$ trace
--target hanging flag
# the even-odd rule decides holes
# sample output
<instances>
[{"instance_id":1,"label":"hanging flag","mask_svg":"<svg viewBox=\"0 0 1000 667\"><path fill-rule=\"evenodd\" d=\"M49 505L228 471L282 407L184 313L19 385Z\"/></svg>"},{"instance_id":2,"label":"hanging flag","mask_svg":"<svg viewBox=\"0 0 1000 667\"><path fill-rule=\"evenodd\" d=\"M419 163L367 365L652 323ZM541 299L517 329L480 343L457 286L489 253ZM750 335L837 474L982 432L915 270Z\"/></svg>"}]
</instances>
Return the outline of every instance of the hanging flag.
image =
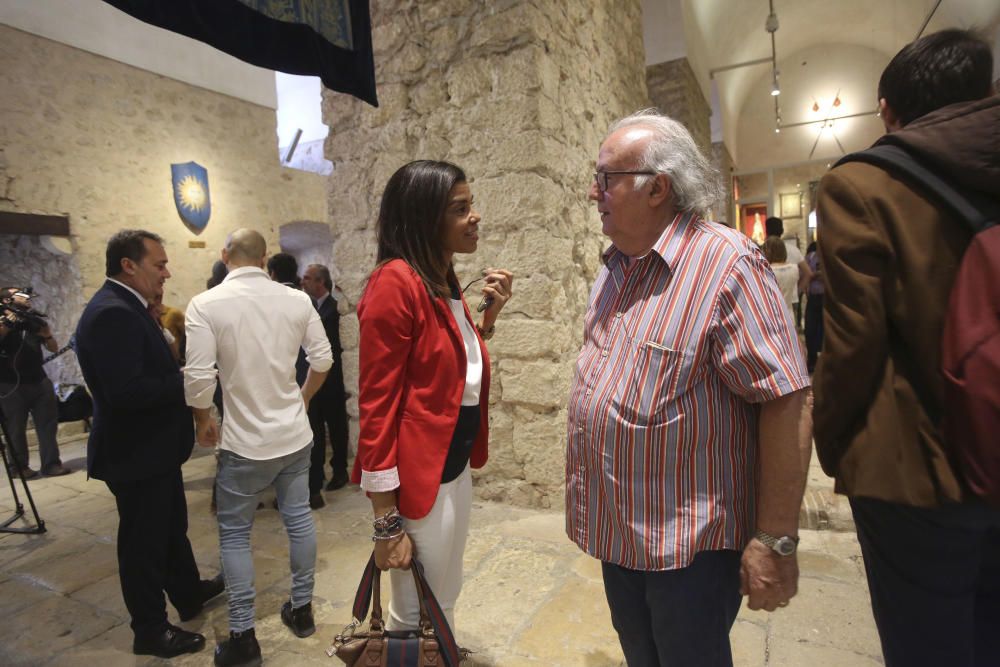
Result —
<instances>
[{"instance_id":1,"label":"hanging flag","mask_svg":"<svg viewBox=\"0 0 1000 667\"><path fill-rule=\"evenodd\" d=\"M318 76L327 88L352 95L374 106L378 106L375 82L369 0L103 0L109 4L144 22L199 40L251 64L291 74Z\"/></svg>"},{"instance_id":2,"label":"hanging flag","mask_svg":"<svg viewBox=\"0 0 1000 667\"><path fill-rule=\"evenodd\" d=\"M188 163L178 164L171 164L172 186L175 205L179 215L187 227L196 234L200 234L206 226L211 215L211 203L207 170L193 161Z\"/></svg>"}]
</instances>

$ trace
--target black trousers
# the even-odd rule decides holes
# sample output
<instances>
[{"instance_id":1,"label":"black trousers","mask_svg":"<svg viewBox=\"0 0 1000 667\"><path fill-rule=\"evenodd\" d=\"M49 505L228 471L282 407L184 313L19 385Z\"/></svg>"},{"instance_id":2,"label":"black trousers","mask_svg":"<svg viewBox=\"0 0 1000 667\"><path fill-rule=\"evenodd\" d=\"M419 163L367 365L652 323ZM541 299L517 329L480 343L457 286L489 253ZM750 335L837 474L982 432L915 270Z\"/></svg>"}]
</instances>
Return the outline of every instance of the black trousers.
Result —
<instances>
[{"instance_id":1,"label":"black trousers","mask_svg":"<svg viewBox=\"0 0 1000 667\"><path fill-rule=\"evenodd\" d=\"M809 294L807 298L805 316L805 338L807 353L807 367L810 372L814 370L822 345L823 335L823 294Z\"/></svg>"},{"instance_id":2,"label":"black trousers","mask_svg":"<svg viewBox=\"0 0 1000 667\"><path fill-rule=\"evenodd\" d=\"M873 611L887 667L994 667L1000 665L1000 510L970 504L931 508L919 508L863 498L851 498L850 502L864 559Z\"/></svg>"},{"instance_id":3,"label":"black trousers","mask_svg":"<svg viewBox=\"0 0 1000 667\"><path fill-rule=\"evenodd\" d=\"M329 432L332 453L330 461L332 473L347 472L348 433L348 420L342 366L338 357L335 362L324 385L310 403L308 415L313 435L313 445L309 475L310 496L319 493L322 489L325 477L324 472L327 432Z\"/></svg>"},{"instance_id":4,"label":"black trousers","mask_svg":"<svg viewBox=\"0 0 1000 667\"><path fill-rule=\"evenodd\" d=\"M120 580L125 604L131 616L131 626L136 635L148 635L162 630L167 619L164 591L176 609L191 609L198 605L200 575L187 534L187 507L180 468L175 471L136 481L106 483L116 499L119 516L117 548Z\"/></svg>"},{"instance_id":5,"label":"black trousers","mask_svg":"<svg viewBox=\"0 0 1000 667\"><path fill-rule=\"evenodd\" d=\"M741 553L733 550L699 552L688 567L663 571L638 571L603 562L602 567L605 588L614 627L617 632L629 667L733 667L729 634L741 604L739 568Z\"/></svg>"}]
</instances>

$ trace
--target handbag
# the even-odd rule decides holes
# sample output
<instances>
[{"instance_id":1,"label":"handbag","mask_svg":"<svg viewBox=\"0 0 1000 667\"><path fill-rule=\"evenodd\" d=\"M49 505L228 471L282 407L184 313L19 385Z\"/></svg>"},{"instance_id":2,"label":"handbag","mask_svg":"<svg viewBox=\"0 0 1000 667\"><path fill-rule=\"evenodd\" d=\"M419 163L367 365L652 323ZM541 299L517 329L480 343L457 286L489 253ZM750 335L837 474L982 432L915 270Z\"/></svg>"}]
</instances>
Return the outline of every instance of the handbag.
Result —
<instances>
[{"instance_id":1,"label":"handbag","mask_svg":"<svg viewBox=\"0 0 1000 667\"><path fill-rule=\"evenodd\" d=\"M385 630L380 595L380 571L372 554L366 567L357 591L352 611L353 619L334 639L327 651L328 656L337 657L350 667L458 667L460 654L451 629L445 616L424 577L422 565L415 559L410 562L418 597L420 612L419 630L415 631L391 632ZM367 616L370 605L372 611L368 631L357 631Z\"/></svg>"}]
</instances>

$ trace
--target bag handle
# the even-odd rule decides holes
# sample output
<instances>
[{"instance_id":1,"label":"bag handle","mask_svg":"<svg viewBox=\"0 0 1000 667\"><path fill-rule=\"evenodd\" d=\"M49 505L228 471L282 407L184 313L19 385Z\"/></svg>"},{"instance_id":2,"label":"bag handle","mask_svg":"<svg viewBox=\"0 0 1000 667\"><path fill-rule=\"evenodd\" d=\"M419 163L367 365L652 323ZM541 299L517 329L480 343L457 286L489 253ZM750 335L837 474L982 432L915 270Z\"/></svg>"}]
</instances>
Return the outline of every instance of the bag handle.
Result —
<instances>
[{"instance_id":1,"label":"bag handle","mask_svg":"<svg viewBox=\"0 0 1000 667\"><path fill-rule=\"evenodd\" d=\"M458 667L460 659L458 646L446 617L425 578L423 565L415 557L411 562L411 570L416 588L420 607L420 623L421 631L426 637L432 630L437 639L446 667ZM356 594L352 611L355 627L360 625L364 621L373 602L371 625L371 631L380 635L384 632L380 591L380 580L381 570L376 566L373 552L366 566Z\"/></svg>"}]
</instances>

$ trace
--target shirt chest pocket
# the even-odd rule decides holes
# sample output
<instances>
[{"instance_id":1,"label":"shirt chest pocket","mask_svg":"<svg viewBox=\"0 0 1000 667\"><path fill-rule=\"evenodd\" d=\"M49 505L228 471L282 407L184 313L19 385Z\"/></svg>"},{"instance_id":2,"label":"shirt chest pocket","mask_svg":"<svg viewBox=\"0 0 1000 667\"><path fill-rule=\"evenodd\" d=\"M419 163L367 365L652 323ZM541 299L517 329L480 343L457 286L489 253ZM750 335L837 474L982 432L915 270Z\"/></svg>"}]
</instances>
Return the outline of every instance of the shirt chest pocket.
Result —
<instances>
[{"instance_id":1,"label":"shirt chest pocket","mask_svg":"<svg viewBox=\"0 0 1000 667\"><path fill-rule=\"evenodd\" d=\"M630 342L628 366L624 380L621 384L618 403L619 413L625 420L638 425L649 425L665 418L669 404L684 392L680 382L686 356L685 351L672 349L654 341L634 340Z\"/></svg>"}]
</instances>

